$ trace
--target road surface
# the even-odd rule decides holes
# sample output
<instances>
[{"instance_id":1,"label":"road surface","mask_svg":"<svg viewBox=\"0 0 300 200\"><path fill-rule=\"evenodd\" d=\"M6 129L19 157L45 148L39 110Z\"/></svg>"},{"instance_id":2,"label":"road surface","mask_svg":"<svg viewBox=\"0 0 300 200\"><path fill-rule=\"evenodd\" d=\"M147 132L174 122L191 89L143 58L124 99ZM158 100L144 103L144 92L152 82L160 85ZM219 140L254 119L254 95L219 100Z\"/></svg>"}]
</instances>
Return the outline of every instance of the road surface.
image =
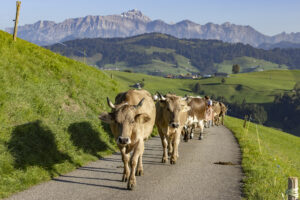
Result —
<instances>
[{"instance_id":1,"label":"road surface","mask_svg":"<svg viewBox=\"0 0 300 200\"><path fill-rule=\"evenodd\" d=\"M241 199L241 189L242 171L240 163L241 161L241 155L239 147L231 132L223 126L206 129L203 141L198 140L196 135L194 139L186 143L182 141L179 146L179 158L176 165L165 164L161 163L162 151L161 141L159 137L155 137L147 141L143 158L144 170L145 175L137 178L137 184L133 191L126 190L127 183L121 182L123 168L120 153L116 153L110 156L89 164L74 171L33 187L28 190L13 195L8 199L19 200L75 200L79 199L94 200L120 199L118 200L151 199L157 200L164 199L179 200L186 199L212 200L225 199L232 200ZM230 162L234 165L227 165L213 164L220 162Z\"/></svg>"}]
</instances>

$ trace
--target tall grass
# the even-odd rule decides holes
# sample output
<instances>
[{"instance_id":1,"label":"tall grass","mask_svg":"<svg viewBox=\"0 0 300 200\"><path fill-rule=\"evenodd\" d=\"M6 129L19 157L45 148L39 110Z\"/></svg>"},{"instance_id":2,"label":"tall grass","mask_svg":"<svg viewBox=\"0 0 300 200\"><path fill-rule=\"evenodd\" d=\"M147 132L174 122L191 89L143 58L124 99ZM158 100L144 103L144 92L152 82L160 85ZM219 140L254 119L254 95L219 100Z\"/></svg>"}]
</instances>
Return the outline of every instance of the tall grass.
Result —
<instances>
[{"instance_id":1,"label":"tall grass","mask_svg":"<svg viewBox=\"0 0 300 200\"><path fill-rule=\"evenodd\" d=\"M250 123L245 127L249 127L248 130L243 128L243 120L230 117L226 117L225 124L234 134L240 145L242 153L242 166L245 176L243 180L244 184L243 189L246 199L252 200L267 200L282 199L282 193L285 194L287 187L287 183L288 177L293 176L300 177L300 138L277 130L252 123Z\"/></svg>"}]
</instances>

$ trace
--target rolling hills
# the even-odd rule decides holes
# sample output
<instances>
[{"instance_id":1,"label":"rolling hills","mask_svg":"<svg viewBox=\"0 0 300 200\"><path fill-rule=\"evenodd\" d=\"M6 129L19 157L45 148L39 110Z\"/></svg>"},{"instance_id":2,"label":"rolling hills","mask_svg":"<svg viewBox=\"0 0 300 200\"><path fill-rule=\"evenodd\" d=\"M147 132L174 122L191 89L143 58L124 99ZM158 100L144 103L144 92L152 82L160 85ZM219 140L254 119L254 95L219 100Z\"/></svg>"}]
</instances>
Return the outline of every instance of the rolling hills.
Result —
<instances>
[{"instance_id":1,"label":"rolling hills","mask_svg":"<svg viewBox=\"0 0 300 200\"><path fill-rule=\"evenodd\" d=\"M69 57L83 61L86 60L88 64L99 67L103 69L130 70L134 72L144 73L161 76L171 74L202 73L200 74L219 72L231 72L232 64L240 64L243 72L249 72L262 70L279 69L299 69L300 65L299 55L300 49L277 49L269 50L257 49L250 46L239 43L235 44L226 43L216 40L183 39L179 39L169 35L155 33L151 33L127 38L117 38L107 39L101 38L73 40L45 47L53 51Z\"/></svg>"}]
</instances>

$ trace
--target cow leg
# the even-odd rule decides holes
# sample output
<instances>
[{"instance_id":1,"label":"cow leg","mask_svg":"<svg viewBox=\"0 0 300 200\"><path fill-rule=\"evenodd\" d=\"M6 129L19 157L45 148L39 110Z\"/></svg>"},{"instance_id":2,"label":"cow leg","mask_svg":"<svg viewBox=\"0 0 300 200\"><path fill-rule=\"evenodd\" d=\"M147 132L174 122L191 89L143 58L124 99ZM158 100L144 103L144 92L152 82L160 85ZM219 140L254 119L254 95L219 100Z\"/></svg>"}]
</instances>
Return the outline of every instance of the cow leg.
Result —
<instances>
[{"instance_id":1,"label":"cow leg","mask_svg":"<svg viewBox=\"0 0 300 200\"><path fill-rule=\"evenodd\" d=\"M171 156L173 151L173 143L172 140L173 142L173 137L171 136L169 136L168 139L168 156Z\"/></svg>"},{"instance_id":2,"label":"cow leg","mask_svg":"<svg viewBox=\"0 0 300 200\"><path fill-rule=\"evenodd\" d=\"M225 115L222 115L222 125L224 125L224 119Z\"/></svg>"},{"instance_id":3,"label":"cow leg","mask_svg":"<svg viewBox=\"0 0 300 200\"><path fill-rule=\"evenodd\" d=\"M135 173L139 157L140 157L142 152L143 152L144 148L144 141L142 140L140 140L137 145L135 149L134 150L133 154L131 158L131 170L129 179L127 187L128 189L132 190L136 184L136 178Z\"/></svg>"},{"instance_id":4,"label":"cow leg","mask_svg":"<svg viewBox=\"0 0 300 200\"><path fill-rule=\"evenodd\" d=\"M128 153L126 153L126 148L122 147L124 148L120 149L122 157L122 160L124 164L124 169L123 173L122 182L126 182L129 178L130 171L129 166L129 162L130 154Z\"/></svg>"},{"instance_id":5,"label":"cow leg","mask_svg":"<svg viewBox=\"0 0 300 200\"><path fill-rule=\"evenodd\" d=\"M144 149L144 145L143 147L138 160L138 164L136 172L136 176L140 176L144 175L143 167L142 160Z\"/></svg>"},{"instance_id":6,"label":"cow leg","mask_svg":"<svg viewBox=\"0 0 300 200\"><path fill-rule=\"evenodd\" d=\"M202 140L203 139L204 125L204 121L202 120L198 122L198 125L200 129L199 140Z\"/></svg>"},{"instance_id":7,"label":"cow leg","mask_svg":"<svg viewBox=\"0 0 300 200\"><path fill-rule=\"evenodd\" d=\"M189 129L191 129L187 126L186 125L183 129L184 135L184 141L187 142L188 142L189 136Z\"/></svg>"},{"instance_id":8,"label":"cow leg","mask_svg":"<svg viewBox=\"0 0 300 200\"><path fill-rule=\"evenodd\" d=\"M176 132L175 135L172 140L173 146L173 150L172 155L170 160L170 164L176 164L177 159L179 156L178 152L178 148L180 141L180 134Z\"/></svg>"},{"instance_id":9,"label":"cow leg","mask_svg":"<svg viewBox=\"0 0 300 200\"><path fill-rule=\"evenodd\" d=\"M166 163L166 162L168 159L167 144L168 146L167 140L161 129L158 129L162 144L163 148L163 152L162 163Z\"/></svg>"},{"instance_id":10,"label":"cow leg","mask_svg":"<svg viewBox=\"0 0 300 200\"><path fill-rule=\"evenodd\" d=\"M190 129L189 128L190 132L190 139L193 139L195 130L195 126L194 123Z\"/></svg>"}]
</instances>

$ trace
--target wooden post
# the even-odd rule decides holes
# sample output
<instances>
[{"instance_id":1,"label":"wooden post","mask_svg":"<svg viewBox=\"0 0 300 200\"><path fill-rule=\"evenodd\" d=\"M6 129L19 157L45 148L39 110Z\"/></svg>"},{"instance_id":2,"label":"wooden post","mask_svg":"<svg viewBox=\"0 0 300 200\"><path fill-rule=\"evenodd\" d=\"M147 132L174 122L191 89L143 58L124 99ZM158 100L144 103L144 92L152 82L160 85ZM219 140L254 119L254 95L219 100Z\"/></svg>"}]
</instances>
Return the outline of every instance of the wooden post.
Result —
<instances>
[{"instance_id":1,"label":"wooden post","mask_svg":"<svg viewBox=\"0 0 300 200\"><path fill-rule=\"evenodd\" d=\"M288 188L287 192L288 196L288 200L298 200L299 195L298 192L298 178L296 177L289 177L288 180Z\"/></svg>"},{"instance_id":2,"label":"wooden post","mask_svg":"<svg viewBox=\"0 0 300 200\"><path fill-rule=\"evenodd\" d=\"M13 36L13 40L16 41L17 35L17 30L18 26L17 28L19 17L19 12L21 4L21 1L17 1L16 4L16 17L14 21L15 21L14 30Z\"/></svg>"},{"instance_id":3,"label":"wooden post","mask_svg":"<svg viewBox=\"0 0 300 200\"><path fill-rule=\"evenodd\" d=\"M245 115L243 127L246 128L246 124L248 117L248 115Z\"/></svg>"},{"instance_id":4,"label":"wooden post","mask_svg":"<svg viewBox=\"0 0 300 200\"><path fill-rule=\"evenodd\" d=\"M83 61L85 65L86 63L86 53L85 52L86 52L84 48L84 55Z\"/></svg>"}]
</instances>

